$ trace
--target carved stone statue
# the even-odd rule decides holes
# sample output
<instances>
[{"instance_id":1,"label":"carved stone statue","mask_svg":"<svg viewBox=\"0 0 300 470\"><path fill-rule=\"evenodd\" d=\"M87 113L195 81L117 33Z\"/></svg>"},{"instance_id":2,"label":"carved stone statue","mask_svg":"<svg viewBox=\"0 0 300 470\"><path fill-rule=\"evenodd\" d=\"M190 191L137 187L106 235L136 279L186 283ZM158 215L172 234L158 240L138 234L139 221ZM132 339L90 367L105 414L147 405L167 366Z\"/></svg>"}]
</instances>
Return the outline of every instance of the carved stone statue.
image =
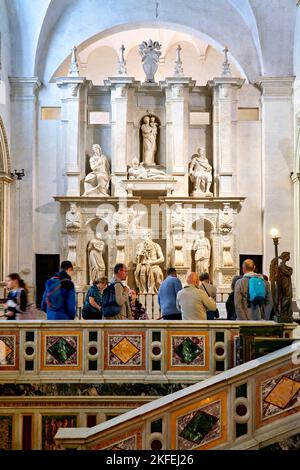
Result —
<instances>
[{"instance_id":1,"label":"carved stone statue","mask_svg":"<svg viewBox=\"0 0 300 470\"><path fill-rule=\"evenodd\" d=\"M89 162L92 171L86 175L85 179L84 184L85 191L83 195L86 196L104 196L108 195L108 190L110 179L110 172L109 163L106 157L102 152L99 144L93 144L92 148L93 150L93 154L90 158Z\"/></svg>"},{"instance_id":2,"label":"carved stone statue","mask_svg":"<svg viewBox=\"0 0 300 470\"><path fill-rule=\"evenodd\" d=\"M226 235L230 233L232 229L233 221L232 212L232 208L230 208L230 204L228 203L223 203L223 211L220 212L220 218L219 222L220 232L224 235Z\"/></svg>"},{"instance_id":3,"label":"carved stone statue","mask_svg":"<svg viewBox=\"0 0 300 470\"><path fill-rule=\"evenodd\" d=\"M97 232L95 238L89 241L88 246L89 273L90 284L91 283L105 275L105 264L103 259L104 241L102 240L102 236L100 232Z\"/></svg>"},{"instance_id":4,"label":"carved stone statue","mask_svg":"<svg viewBox=\"0 0 300 470\"><path fill-rule=\"evenodd\" d=\"M158 61L161 54L161 45L156 41L153 42L150 38L148 44L144 40L139 46L139 52L142 58L143 68L146 75L146 83L155 83L154 76L157 70L158 66Z\"/></svg>"},{"instance_id":5,"label":"carved stone statue","mask_svg":"<svg viewBox=\"0 0 300 470\"><path fill-rule=\"evenodd\" d=\"M152 294L157 293L160 285L163 280L163 274L159 265L165 260L160 245L152 241L150 235L148 234L143 242L139 243L136 250L136 261L135 280L140 293L143 294Z\"/></svg>"},{"instance_id":6,"label":"carved stone statue","mask_svg":"<svg viewBox=\"0 0 300 470\"><path fill-rule=\"evenodd\" d=\"M198 153L193 155L192 158L189 171L191 180L194 184L193 196L205 196L205 197L214 195L210 192L210 188L212 181L212 168L208 161L207 157L205 155L203 148L198 148Z\"/></svg>"},{"instance_id":7,"label":"carved stone statue","mask_svg":"<svg viewBox=\"0 0 300 470\"><path fill-rule=\"evenodd\" d=\"M184 214L182 209L182 205L180 203L176 203L175 206L175 210L172 211L171 216L171 229L174 234L178 234L183 232L184 230L185 225Z\"/></svg>"},{"instance_id":8,"label":"carved stone statue","mask_svg":"<svg viewBox=\"0 0 300 470\"><path fill-rule=\"evenodd\" d=\"M80 229L81 224L80 219L80 213L77 207L76 203L70 203L70 210L66 212L66 228L69 230L76 230Z\"/></svg>"},{"instance_id":9,"label":"carved stone statue","mask_svg":"<svg viewBox=\"0 0 300 470\"><path fill-rule=\"evenodd\" d=\"M293 272L292 268L286 265L286 263L290 258L290 252L283 252L278 258L282 260L278 267L278 298L279 320L281 322L293 322L293 315L292 298L293 298L291 277Z\"/></svg>"},{"instance_id":10,"label":"carved stone statue","mask_svg":"<svg viewBox=\"0 0 300 470\"><path fill-rule=\"evenodd\" d=\"M155 165L155 155L157 148L157 143L156 143L158 131L158 124L155 120L155 116L150 117L146 115L143 119L143 124L141 125L141 129L143 141L143 162L146 166L150 166Z\"/></svg>"},{"instance_id":11,"label":"carved stone statue","mask_svg":"<svg viewBox=\"0 0 300 470\"><path fill-rule=\"evenodd\" d=\"M156 169L157 168L145 168L142 162L140 164L137 158L133 158L132 162L132 166L130 167L128 171L128 175L130 180L138 179L142 180L143 179L173 179L173 177L169 175L167 175L164 171Z\"/></svg>"},{"instance_id":12,"label":"carved stone statue","mask_svg":"<svg viewBox=\"0 0 300 470\"><path fill-rule=\"evenodd\" d=\"M117 212L114 213L112 219L112 223L113 229L119 233L121 232L128 231L130 221L129 220L129 215L126 207L124 203L119 203L119 207Z\"/></svg>"},{"instance_id":13,"label":"carved stone statue","mask_svg":"<svg viewBox=\"0 0 300 470\"><path fill-rule=\"evenodd\" d=\"M205 272L209 272L210 260L211 248L210 241L205 236L205 232L200 230L199 235L199 239L195 241L194 248L196 250L195 255L195 268L196 272L200 275L200 274Z\"/></svg>"},{"instance_id":14,"label":"carved stone statue","mask_svg":"<svg viewBox=\"0 0 300 470\"><path fill-rule=\"evenodd\" d=\"M223 244L223 266L228 267L229 267L233 266L233 261L231 253L231 244L228 242L224 243Z\"/></svg>"}]
</instances>

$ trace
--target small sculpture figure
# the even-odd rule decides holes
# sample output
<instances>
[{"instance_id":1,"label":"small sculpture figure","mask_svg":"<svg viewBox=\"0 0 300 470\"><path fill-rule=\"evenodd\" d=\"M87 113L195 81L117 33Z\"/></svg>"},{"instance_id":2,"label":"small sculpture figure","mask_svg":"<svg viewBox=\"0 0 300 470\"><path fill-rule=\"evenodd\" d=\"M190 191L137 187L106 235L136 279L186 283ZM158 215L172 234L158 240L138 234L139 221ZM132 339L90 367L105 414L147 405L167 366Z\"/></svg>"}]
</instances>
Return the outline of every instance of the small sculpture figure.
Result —
<instances>
[{"instance_id":1,"label":"small sculpture figure","mask_svg":"<svg viewBox=\"0 0 300 470\"><path fill-rule=\"evenodd\" d=\"M135 280L140 293L141 294L152 294L157 293L160 285L163 280L163 274L159 265L165 260L160 245L152 241L150 234L147 234L145 240L137 245L136 254L136 261Z\"/></svg>"},{"instance_id":2,"label":"small sculpture figure","mask_svg":"<svg viewBox=\"0 0 300 470\"><path fill-rule=\"evenodd\" d=\"M175 210L172 211L171 218L171 229L174 234L179 234L183 232L184 230L185 225L184 216L182 209L182 205L180 203L176 203L175 206Z\"/></svg>"},{"instance_id":3,"label":"small sculpture figure","mask_svg":"<svg viewBox=\"0 0 300 470\"><path fill-rule=\"evenodd\" d=\"M90 158L89 162L92 171L86 175L84 183L85 192L84 192L83 196L104 196L108 195L108 190L110 179L110 170L108 161L106 157L102 152L99 144L93 144L92 148L93 150L93 154Z\"/></svg>"},{"instance_id":4,"label":"small sculpture figure","mask_svg":"<svg viewBox=\"0 0 300 470\"><path fill-rule=\"evenodd\" d=\"M178 45L176 49L176 55L174 73L174 77L183 77L184 75L183 71L182 62L180 55L181 49L182 49L180 45Z\"/></svg>"},{"instance_id":5,"label":"small sculpture figure","mask_svg":"<svg viewBox=\"0 0 300 470\"><path fill-rule=\"evenodd\" d=\"M230 203L223 203L223 211L220 212L220 216L219 223L220 231L223 235L227 235L231 232L233 223L232 212L232 208L230 208Z\"/></svg>"},{"instance_id":6,"label":"small sculpture figure","mask_svg":"<svg viewBox=\"0 0 300 470\"><path fill-rule=\"evenodd\" d=\"M66 227L67 229L76 230L80 229L81 224L80 219L80 213L77 207L76 203L70 203L70 210L66 212Z\"/></svg>"},{"instance_id":7,"label":"small sculpture figure","mask_svg":"<svg viewBox=\"0 0 300 470\"><path fill-rule=\"evenodd\" d=\"M173 179L173 177L168 175L163 171L155 168L146 168L144 167L142 161L140 164L137 158L133 158L132 163L132 167L129 168L128 172L129 178L130 180L137 179Z\"/></svg>"},{"instance_id":8,"label":"small sculpture figure","mask_svg":"<svg viewBox=\"0 0 300 470\"><path fill-rule=\"evenodd\" d=\"M207 157L205 156L204 149L200 147L197 151L198 153L193 155L191 161L189 173L190 173L191 180L194 184L193 196L200 196L202 195L206 197L214 195L210 192L210 188L212 181L212 167L209 163Z\"/></svg>"},{"instance_id":9,"label":"small sculpture figure","mask_svg":"<svg viewBox=\"0 0 300 470\"><path fill-rule=\"evenodd\" d=\"M146 83L155 83L154 76L157 70L158 66L158 61L161 54L161 46L158 41L154 41L154 42L150 39L148 42L144 41L139 45L139 52L142 58L143 68L146 75Z\"/></svg>"},{"instance_id":10,"label":"small sculpture figure","mask_svg":"<svg viewBox=\"0 0 300 470\"><path fill-rule=\"evenodd\" d=\"M155 120L155 117L144 116L143 120L143 124L141 125L141 129L143 141L143 163L147 166L155 165L155 155L157 148L156 142L158 131L158 124Z\"/></svg>"},{"instance_id":11,"label":"small sculpture figure","mask_svg":"<svg viewBox=\"0 0 300 470\"><path fill-rule=\"evenodd\" d=\"M124 54L125 48L123 44L120 49L121 55L121 56L118 62L118 69L117 71L118 75L126 75L127 73L126 62L124 56Z\"/></svg>"},{"instance_id":12,"label":"small sculpture figure","mask_svg":"<svg viewBox=\"0 0 300 470\"><path fill-rule=\"evenodd\" d=\"M209 272L210 260L211 248L210 241L205 236L205 232L200 230L199 235L199 239L195 241L194 249L196 250L195 255L195 264L196 264L195 268L196 272L200 275L200 274L205 272Z\"/></svg>"},{"instance_id":13,"label":"small sculpture figure","mask_svg":"<svg viewBox=\"0 0 300 470\"><path fill-rule=\"evenodd\" d=\"M293 322L293 311L292 300L293 296L292 287L291 277L293 272L292 268L286 265L286 262L290 260L290 252L283 252L278 258L282 260L278 268L278 297L279 317L279 321L288 323Z\"/></svg>"},{"instance_id":14,"label":"small sculpture figure","mask_svg":"<svg viewBox=\"0 0 300 470\"><path fill-rule=\"evenodd\" d=\"M88 249L89 271L89 277L90 283L95 282L93 281L98 280L105 275L105 264L103 258L104 242L101 233L97 231L96 238L92 239L88 244Z\"/></svg>"},{"instance_id":15,"label":"small sculpture figure","mask_svg":"<svg viewBox=\"0 0 300 470\"><path fill-rule=\"evenodd\" d=\"M224 61L222 65L222 72L221 76L224 77L231 77L230 64L228 60L228 51L229 51L227 46L225 46L224 50L223 48L224 56Z\"/></svg>"}]
</instances>

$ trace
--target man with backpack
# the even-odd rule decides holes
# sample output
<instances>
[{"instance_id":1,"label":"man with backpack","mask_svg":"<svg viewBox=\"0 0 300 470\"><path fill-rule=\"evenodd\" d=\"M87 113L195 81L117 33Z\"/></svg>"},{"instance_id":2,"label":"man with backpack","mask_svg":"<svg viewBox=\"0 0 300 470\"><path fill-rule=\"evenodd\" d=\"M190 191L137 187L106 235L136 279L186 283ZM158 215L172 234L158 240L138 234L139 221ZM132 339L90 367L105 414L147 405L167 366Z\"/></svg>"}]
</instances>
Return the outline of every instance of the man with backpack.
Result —
<instances>
[{"instance_id":1,"label":"man with backpack","mask_svg":"<svg viewBox=\"0 0 300 470\"><path fill-rule=\"evenodd\" d=\"M75 288L70 276L73 270L73 264L69 261L62 261L60 268L61 270L46 282L45 290L42 301L42 308L47 314L47 320L74 320L76 315L76 307Z\"/></svg>"},{"instance_id":2,"label":"man with backpack","mask_svg":"<svg viewBox=\"0 0 300 470\"><path fill-rule=\"evenodd\" d=\"M237 320L248 320L252 321L261 320L268 320L273 306L270 288L269 284L264 279L262 275L255 273L255 265L254 261L250 259L246 259L243 263L242 269L244 274L242 278L236 281L234 292L234 301Z\"/></svg>"},{"instance_id":3,"label":"man with backpack","mask_svg":"<svg viewBox=\"0 0 300 470\"><path fill-rule=\"evenodd\" d=\"M127 280L128 272L127 267L122 263L117 263L114 268L114 277L112 281L104 290L102 296L102 318L106 320L121 320L132 319L132 315L131 310L129 299L129 288L122 283Z\"/></svg>"}]
</instances>

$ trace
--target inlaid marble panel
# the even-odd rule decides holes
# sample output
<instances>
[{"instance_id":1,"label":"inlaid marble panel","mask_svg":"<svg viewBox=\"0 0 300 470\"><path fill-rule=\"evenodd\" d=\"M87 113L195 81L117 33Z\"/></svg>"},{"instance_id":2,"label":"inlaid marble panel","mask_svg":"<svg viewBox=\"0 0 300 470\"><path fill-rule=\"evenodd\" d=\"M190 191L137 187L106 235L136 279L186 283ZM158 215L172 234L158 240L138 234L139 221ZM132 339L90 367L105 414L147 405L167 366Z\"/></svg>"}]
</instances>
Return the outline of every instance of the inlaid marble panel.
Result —
<instances>
[{"instance_id":1,"label":"inlaid marble panel","mask_svg":"<svg viewBox=\"0 0 300 470\"><path fill-rule=\"evenodd\" d=\"M82 350L81 346L82 342L82 332L76 332L61 333L52 332L42 332L41 364L41 370L65 369L73 370L77 370L81 368L82 360Z\"/></svg>"},{"instance_id":2,"label":"inlaid marble panel","mask_svg":"<svg viewBox=\"0 0 300 470\"><path fill-rule=\"evenodd\" d=\"M171 438L171 448L180 450L205 449L214 447L227 439L227 425L226 392L221 392L220 394L204 399L196 403L187 406L171 414L171 429L176 429L176 433L172 433Z\"/></svg>"},{"instance_id":3,"label":"inlaid marble panel","mask_svg":"<svg viewBox=\"0 0 300 470\"><path fill-rule=\"evenodd\" d=\"M12 448L12 424L13 420L12 416L9 416L3 415L1 416L0 417L0 450L11 450Z\"/></svg>"},{"instance_id":4,"label":"inlaid marble panel","mask_svg":"<svg viewBox=\"0 0 300 470\"><path fill-rule=\"evenodd\" d=\"M17 332L0 332L0 370L17 370L19 367L19 337Z\"/></svg>"},{"instance_id":5,"label":"inlaid marble panel","mask_svg":"<svg viewBox=\"0 0 300 470\"><path fill-rule=\"evenodd\" d=\"M103 441L88 448L88 450L95 450L99 449L106 450L142 450L142 428L138 428L133 430L132 430L125 433Z\"/></svg>"},{"instance_id":6,"label":"inlaid marble panel","mask_svg":"<svg viewBox=\"0 0 300 470\"><path fill-rule=\"evenodd\" d=\"M174 332L170 331L168 334L168 353L169 357L168 362L168 370L184 370L188 369L195 370L207 370L209 367L209 353L208 332L195 332L191 333L187 332Z\"/></svg>"},{"instance_id":7,"label":"inlaid marble panel","mask_svg":"<svg viewBox=\"0 0 300 470\"><path fill-rule=\"evenodd\" d=\"M59 428L63 427L67 428L71 428L76 427L77 423L77 419L76 415L43 415L42 418L42 450L57 450L60 448L55 444L54 438Z\"/></svg>"},{"instance_id":8,"label":"inlaid marble panel","mask_svg":"<svg viewBox=\"0 0 300 470\"><path fill-rule=\"evenodd\" d=\"M105 332L105 341L104 345L105 349L104 360L105 364L104 368L107 369L133 369L132 370L145 368L145 332L128 332L124 334L117 333Z\"/></svg>"},{"instance_id":9,"label":"inlaid marble panel","mask_svg":"<svg viewBox=\"0 0 300 470\"><path fill-rule=\"evenodd\" d=\"M292 370L274 370L273 372L258 378L257 381L256 389L258 396L259 407L257 409L257 425L260 426L265 424L266 420L276 419L298 411L300 407L300 368Z\"/></svg>"}]
</instances>

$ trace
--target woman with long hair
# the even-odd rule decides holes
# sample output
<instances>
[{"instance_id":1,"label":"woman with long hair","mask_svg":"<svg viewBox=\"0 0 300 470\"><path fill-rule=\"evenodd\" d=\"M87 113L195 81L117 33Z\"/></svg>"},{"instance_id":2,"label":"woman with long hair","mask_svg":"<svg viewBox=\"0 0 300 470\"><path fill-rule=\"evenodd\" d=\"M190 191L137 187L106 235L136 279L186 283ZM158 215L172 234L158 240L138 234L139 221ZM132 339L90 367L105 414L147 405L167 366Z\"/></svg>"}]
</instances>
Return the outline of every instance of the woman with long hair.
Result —
<instances>
[{"instance_id":1,"label":"woman with long hair","mask_svg":"<svg viewBox=\"0 0 300 470\"><path fill-rule=\"evenodd\" d=\"M24 281L19 275L18 273L10 273L7 277L7 287L9 291L6 304L5 315L7 318L7 320L13 320L18 319L19 315L25 312L27 307L28 299L28 294L29 290Z\"/></svg>"}]
</instances>

